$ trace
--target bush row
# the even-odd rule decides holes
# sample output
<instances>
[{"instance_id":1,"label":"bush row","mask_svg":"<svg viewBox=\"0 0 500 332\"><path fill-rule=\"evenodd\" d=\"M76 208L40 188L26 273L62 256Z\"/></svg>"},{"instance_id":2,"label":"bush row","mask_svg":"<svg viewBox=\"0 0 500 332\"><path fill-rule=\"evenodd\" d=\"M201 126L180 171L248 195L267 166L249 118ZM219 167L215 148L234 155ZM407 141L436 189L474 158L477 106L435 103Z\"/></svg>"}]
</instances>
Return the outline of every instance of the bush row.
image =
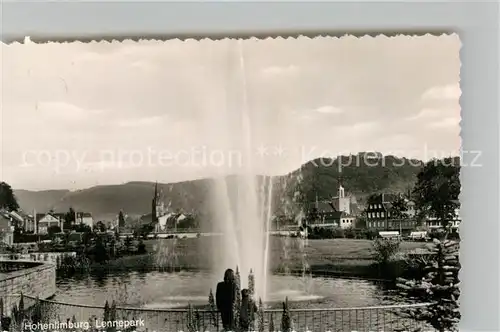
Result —
<instances>
[{"instance_id":1,"label":"bush row","mask_svg":"<svg viewBox=\"0 0 500 332\"><path fill-rule=\"evenodd\" d=\"M349 229L336 228L308 227L308 239L333 239L337 238L360 239L367 239L372 240L378 236L378 232L372 230L364 229L359 229L347 228Z\"/></svg>"}]
</instances>

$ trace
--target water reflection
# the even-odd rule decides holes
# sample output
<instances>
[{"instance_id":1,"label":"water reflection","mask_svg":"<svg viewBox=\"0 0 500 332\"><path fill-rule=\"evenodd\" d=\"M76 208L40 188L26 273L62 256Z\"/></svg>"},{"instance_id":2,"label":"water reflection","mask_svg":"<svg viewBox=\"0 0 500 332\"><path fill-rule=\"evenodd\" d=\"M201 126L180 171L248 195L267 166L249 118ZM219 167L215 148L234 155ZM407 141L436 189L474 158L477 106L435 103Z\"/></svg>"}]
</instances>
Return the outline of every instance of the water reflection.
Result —
<instances>
[{"instance_id":1,"label":"water reflection","mask_svg":"<svg viewBox=\"0 0 500 332\"><path fill-rule=\"evenodd\" d=\"M190 304L202 306L208 304L208 296L210 289L215 287L218 276L205 272L184 272L172 273L156 271L152 272L135 272L105 273L101 272L86 276L78 276L58 280L57 289L55 300L71 303L78 303L101 306L107 301L115 300L121 305L151 308L172 308L185 307ZM313 277L306 290L301 276L279 276L275 275L270 278L268 302L271 307L278 305L287 296L291 302L293 308L313 308L369 306L408 303L402 298L387 284L380 282L363 280L322 277Z\"/></svg>"}]
</instances>

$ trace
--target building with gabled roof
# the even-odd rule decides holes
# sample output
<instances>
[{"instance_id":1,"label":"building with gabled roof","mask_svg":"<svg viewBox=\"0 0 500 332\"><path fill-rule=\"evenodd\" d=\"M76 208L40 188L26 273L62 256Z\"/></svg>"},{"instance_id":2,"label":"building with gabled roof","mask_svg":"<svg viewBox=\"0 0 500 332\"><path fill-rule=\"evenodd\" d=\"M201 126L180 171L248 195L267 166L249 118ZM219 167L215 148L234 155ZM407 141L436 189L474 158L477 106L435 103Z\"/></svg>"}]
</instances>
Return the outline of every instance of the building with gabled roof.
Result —
<instances>
[{"instance_id":1,"label":"building with gabled roof","mask_svg":"<svg viewBox=\"0 0 500 332\"><path fill-rule=\"evenodd\" d=\"M0 214L0 244L9 245L7 246L12 246L14 242L14 226L12 225L12 221L9 217L4 214Z\"/></svg>"}]
</instances>

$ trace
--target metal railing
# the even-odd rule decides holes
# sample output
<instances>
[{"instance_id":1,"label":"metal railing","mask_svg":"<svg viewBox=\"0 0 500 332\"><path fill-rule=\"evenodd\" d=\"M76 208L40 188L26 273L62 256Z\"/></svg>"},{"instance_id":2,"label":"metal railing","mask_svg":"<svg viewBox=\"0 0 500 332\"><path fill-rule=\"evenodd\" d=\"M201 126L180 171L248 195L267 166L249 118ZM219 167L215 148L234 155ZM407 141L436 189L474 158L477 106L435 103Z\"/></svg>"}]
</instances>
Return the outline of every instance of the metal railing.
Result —
<instances>
[{"instance_id":1,"label":"metal railing","mask_svg":"<svg viewBox=\"0 0 500 332\"><path fill-rule=\"evenodd\" d=\"M411 317L409 311L420 310L430 305L426 303L421 304L383 306L371 307L294 309L289 309L293 330L303 332L309 331L316 332L372 331L435 331L432 327ZM157 309L116 307L116 320L142 320L146 326L135 329L139 331L164 331L168 332L191 331L195 325L197 331L206 331L210 332L223 331L219 314L215 311L204 309ZM66 303L50 300L39 300L40 311L43 313L42 318L43 323L56 322L89 322L91 327L96 320L102 321L104 317L104 306L97 306ZM283 310L277 309L265 309L263 315L263 332L281 331ZM37 300L33 297L24 295L23 299L25 311L28 317ZM54 330L63 330L59 325Z\"/></svg>"}]
</instances>

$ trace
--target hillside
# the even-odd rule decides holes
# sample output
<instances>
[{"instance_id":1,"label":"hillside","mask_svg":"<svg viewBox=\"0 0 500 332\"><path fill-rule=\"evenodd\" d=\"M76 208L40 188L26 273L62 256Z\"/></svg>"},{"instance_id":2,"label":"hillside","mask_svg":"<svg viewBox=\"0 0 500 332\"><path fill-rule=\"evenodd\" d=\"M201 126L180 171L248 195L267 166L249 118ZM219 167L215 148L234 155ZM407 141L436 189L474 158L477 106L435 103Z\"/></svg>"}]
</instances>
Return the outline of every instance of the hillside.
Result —
<instances>
[{"instance_id":1,"label":"hillside","mask_svg":"<svg viewBox=\"0 0 500 332\"><path fill-rule=\"evenodd\" d=\"M300 186L308 201L314 201L316 194L320 200L336 195L339 178L347 192L354 194L360 200L372 193L382 192L403 192L412 186L421 167L422 162L389 156L366 162L364 153L351 157L341 157L343 167L339 173L338 161L318 160L310 161L299 169L287 175L274 178L273 196L276 203L273 209L277 210L285 197L287 201ZM73 192L56 190L33 192L25 190L14 190L20 204L25 211L30 211L34 208L43 213L51 208L58 212L65 212L71 207L78 211L89 211L98 219L112 219L122 208L128 215L138 215L150 212L154 186L153 182L130 182L125 184L98 186ZM165 203L175 209L196 213L209 220L215 217L214 200L218 197L229 197L230 205L234 206L238 192L238 176L227 176L225 180L216 182L212 179L206 179L168 184L158 184L159 188L163 195ZM267 192L267 186L256 185L259 191ZM300 173L303 179L299 187L297 178ZM258 183L267 178L260 176ZM214 187L219 191L214 194Z\"/></svg>"},{"instance_id":2,"label":"hillside","mask_svg":"<svg viewBox=\"0 0 500 332\"><path fill-rule=\"evenodd\" d=\"M303 190L306 194L309 201L314 201L316 194L319 199L325 199L332 196L336 196L336 191L339 185L339 179L346 191L353 194L358 198L362 200L370 194L384 192L404 192L413 186L416 180L416 176L422 167L424 163L418 160L413 160L391 156L372 158L373 154L359 153L361 154L350 156L342 156L334 161L330 160L314 160L304 165L293 173L294 175L301 171L303 175Z\"/></svg>"},{"instance_id":3,"label":"hillside","mask_svg":"<svg viewBox=\"0 0 500 332\"><path fill-rule=\"evenodd\" d=\"M17 199L21 209L30 213L35 209L36 211L45 212L55 205L58 202L62 200L71 191L67 190L54 190L36 191L32 191L20 189L21 190L14 190L14 193Z\"/></svg>"}]
</instances>

